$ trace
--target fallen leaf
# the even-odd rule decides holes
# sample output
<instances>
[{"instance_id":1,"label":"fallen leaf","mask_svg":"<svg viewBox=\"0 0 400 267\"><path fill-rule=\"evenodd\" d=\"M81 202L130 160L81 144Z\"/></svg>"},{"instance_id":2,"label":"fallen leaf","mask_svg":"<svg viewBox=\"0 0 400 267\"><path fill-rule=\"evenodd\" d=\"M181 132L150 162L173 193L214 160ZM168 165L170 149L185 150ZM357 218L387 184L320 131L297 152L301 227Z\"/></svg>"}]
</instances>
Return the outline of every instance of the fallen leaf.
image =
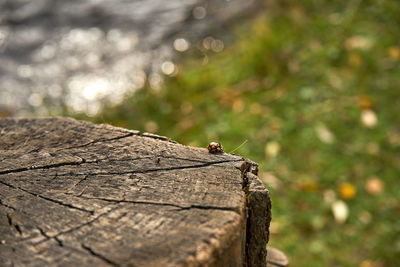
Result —
<instances>
[{"instance_id":1,"label":"fallen leaf","mask_svg":"<svg viewBox=\"0 0 400 267\"><path fill-rule=\"evenodd\" d=\"M374 177L370 178L366 181L365 188L368 193L372 195L377 195L383 192L384 186L384 184L382 180L377 177Z\"/></svg>"},{"instance_id":2,"label":"fallen leaf","mask_svg":"<svg viewBox=\"0 0 400 267\"><path fill-rule=\"evenodd\" d=\"M358 49L363 50L367 50L371 47L373 43L371 39L364 36L361 36L357 35L349 38L345 41L345 45L346 49L351 50Z\"/></svg>"},{"instance_id":3,"label":"fallen leaf","mask_svg":"<svg viewBox=\"0 0 400 267\"><path fill-rule=\"evenodd\" d=\"M339 193L340 191L340 196L345 199L352 199L354 198L356 193L356 189L354 185L350 183L342 183L340 186Z\"/></svg>"},{"instance_id":4,"label":"fallen leaf","mask_svg":"<svg viewBox=\"0 0 400 267\"><path fill-rule=\"evenodd\" d=\"M276 157L278 154L280 150L280 146L278 142L274 141L270 141L272 142L268 142L265 147L265 154L270 157Z\"/></svg>"},{"instance_id":5,"label":"fallen leaf","mask_svg":"<svg viewBox=\"0 0 400 267\"><path fill-rule=\"evenodd\" d=\"M299 186L301 191L306 192L315 192L319 190L320 189L320 185L316 182L312 180L302 180L304 181L299 181Z\"/></svg>"},{"instance_id":6,"label":"fallen leaf","mask_svg":"<svg viewBox=\"0 0 400 267\"><path fill-rule=\"evenodd\" d=\"M377 114L376 116L375 112L369 109L367 110L363 110L361 114L361 121L365 127L371 128L375 127L378 121Z\"/></svg>"},{"instance_id":7,"label":"fallen leaf","mask_svg":"<svg viewBox=\"0 0 400 267\"><path fill-rule=\"evenodd\" d=\"M318 124L316 127L316 132L319 139L324 143L330 144L334 142L335 138L332 132L323 124Z\"/></svg>"},{"instance_id":8,"label":"fallen leaf","mask_svg":"<svg viewBox=\"0 0 400 267\"><path fill-rule=\"evenodd\" d=\"M363 95L359 96L358 100L358 104L360 108L360 109L364 110L373 108L372 107L372 102L371 98L367 95Z\"/></svg>"},{"instance_id":9,"label":"fallen leaf","mask_svg":"<svg viewBox=\"0 0 400 267\"><path fill-rule=\"evenodd\" d=\"M348 208L345 202L341 200L336 200L338 201L333 202L331 207L335 221L341 224L345 222L347 220L349 212Z\"/></svg>"},{"instance_id":10,"label":"fallen leaf","mask_svg":"<svg viewBox=\"0 0 400 267\"><path fill-rule=\"evenodd\" d=\"M391 58L396 61L400 60L400 47L396 46L393 46L388 49L388 53L390 57Z\"/></svg>"}]
</instances>

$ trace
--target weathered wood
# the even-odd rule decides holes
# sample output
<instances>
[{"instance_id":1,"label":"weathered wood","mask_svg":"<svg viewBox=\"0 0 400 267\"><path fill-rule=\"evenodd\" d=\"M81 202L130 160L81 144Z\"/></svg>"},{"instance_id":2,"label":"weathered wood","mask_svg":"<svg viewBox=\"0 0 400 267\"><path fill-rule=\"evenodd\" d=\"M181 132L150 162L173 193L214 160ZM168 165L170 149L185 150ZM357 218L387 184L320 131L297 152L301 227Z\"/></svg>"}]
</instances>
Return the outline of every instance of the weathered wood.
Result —
<instances>
[{"instance_id":1,"label":"weathered wood","mask_svg":"<svg viewBox=\"0 0 400 267\"><path fill-rule=\"evenodd\" d=\"M257 165L238 156L226 154L211 154L204 148L195 148L181 145L162 137L119 128L62 118L43 119L0 119L0 266L37 266L41 265L98 266L265 266L265 246L267 241L270 216L270 202L268 193L255 175L257 171Z\"/></svg>"},{"instance_id":2,"label":"weathered wood","mask_svg":"<svg viewBox=\"0 0 400 267\"><path fill-rule=\"evenodd\" d=\"M289 261L285 254L281 251L275 248L269 247L267 247L267 253L268 251L267 260L267 267L285 267L289 266Z\"/></svg>"}]
</instances>

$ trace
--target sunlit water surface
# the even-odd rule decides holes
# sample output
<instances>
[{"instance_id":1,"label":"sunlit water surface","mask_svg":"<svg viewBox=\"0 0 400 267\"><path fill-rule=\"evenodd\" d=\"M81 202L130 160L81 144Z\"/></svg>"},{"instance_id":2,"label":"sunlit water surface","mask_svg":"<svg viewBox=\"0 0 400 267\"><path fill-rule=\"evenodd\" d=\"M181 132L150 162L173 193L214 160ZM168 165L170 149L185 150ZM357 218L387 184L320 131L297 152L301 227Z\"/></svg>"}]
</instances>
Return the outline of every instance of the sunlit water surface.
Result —
<instances>
[{"instance_id":1,"label":"sunlit water surface","mask_svg":"<svg viewBox=\"0 0 400 267\"><path fill-rule=\"evenodd\" d=\"M204 49L217 53L222 51L225 46L224 32L228 31L232 19L242 15L249 14L255 10L257 0L216 0L212 1L198 0L123 0L119 1L99 0L78 0L72 1L50 0L0 0L0 115L11 115L26 116L31 114L44 115L60 113L63 108L92 115L99 111L103 103L118 103L127 95L142 87L147 81L154 90L160 87L163 75L174 75L178 70L174 62L177 54L186 53L192 49Z\"/></svg>"}]
</instances>

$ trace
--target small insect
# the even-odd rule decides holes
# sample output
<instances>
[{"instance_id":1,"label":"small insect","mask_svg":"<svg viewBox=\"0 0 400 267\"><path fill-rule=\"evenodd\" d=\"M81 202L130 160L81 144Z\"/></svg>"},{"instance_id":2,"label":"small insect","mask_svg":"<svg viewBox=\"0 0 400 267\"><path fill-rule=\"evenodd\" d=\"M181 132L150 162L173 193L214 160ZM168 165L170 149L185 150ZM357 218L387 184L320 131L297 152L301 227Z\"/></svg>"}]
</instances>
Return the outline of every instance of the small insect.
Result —
<instances>
[{"instance_id":1,"label":"small insect","mask_svg":"<svg viewBox=\"0 0 400 267\"><path fill-rule=\"evenodd\" d=\"M216 142L212 142L208 145L208 149L210 153L220 153L224 152L222 145ZM237 147L233 150L229 152L229 154L233 153L235 151L245 144L249 140L246 140L243 142Z\"/></svg>"},{"instance_id":2,"label":"small insect","mask_svg":"<svg viewBox=\"0 0 400 267\"><path fill-rule=\"evenodd\" d=\"M216 142L212 142L208 145L208 149L210 153L222 153L224 151L222 145Z\"/></svg>"}]
</instances>

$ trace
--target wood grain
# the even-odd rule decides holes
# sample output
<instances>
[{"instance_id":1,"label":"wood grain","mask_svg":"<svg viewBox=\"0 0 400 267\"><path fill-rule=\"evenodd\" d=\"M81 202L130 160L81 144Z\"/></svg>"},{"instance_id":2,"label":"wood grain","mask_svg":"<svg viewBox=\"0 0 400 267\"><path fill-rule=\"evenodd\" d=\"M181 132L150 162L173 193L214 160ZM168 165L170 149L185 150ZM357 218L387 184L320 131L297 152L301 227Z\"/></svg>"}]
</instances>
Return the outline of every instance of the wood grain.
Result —
<instances>
[{"instance_id":1,"label":"wood grain","mask_svg":"<svg viewBox=\"0 0 400 267\"><path fill-rule=\"evenodd\" d=\"M107 125L100 125L64 118L49 118L45 119L0 119L0 266L37 266L41 265L72 266L265 266L266 245L270 218L270 202L268 192L258 180L256 164L235 155L208 153L207 149L184 146L163 137L151 134L146 134Z\"/></svg>"}]
</instances>

